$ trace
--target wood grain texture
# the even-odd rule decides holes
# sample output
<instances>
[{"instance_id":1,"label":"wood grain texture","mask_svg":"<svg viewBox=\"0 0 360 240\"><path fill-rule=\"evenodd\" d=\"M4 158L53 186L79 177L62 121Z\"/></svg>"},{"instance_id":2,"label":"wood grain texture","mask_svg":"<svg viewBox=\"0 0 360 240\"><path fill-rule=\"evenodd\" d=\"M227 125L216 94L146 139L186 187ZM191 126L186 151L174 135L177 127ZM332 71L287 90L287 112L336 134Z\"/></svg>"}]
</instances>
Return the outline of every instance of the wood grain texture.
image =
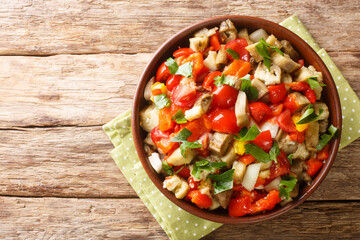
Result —
<instances>
[{"instance_id":1,"label":"wood grain texture","mask_svg":"<svg viewBox=\"0 0 360 240\"><path fill-rule=\"evenodd\" d=\"M122 175L109 155L112 146L100 127L59 127L55 128L28 128L20 130L11 130L1 131L0 138L0 152L12 154L0 155L0 172L3 179L0 183L0 194L18 196L49 196L72 197L136 197L135 193ZM355 179L360 179L360 167L354 163L354 156L360 155L360 140L357 140L345 149L339 152L332 169L325 180L311 198L313 200L360 200L360 188L354 188L354 184L345 184L351 182Z\"/></svg>"},{"instance_id":2,"label":"wood grain texture","mask_svg":"<svg viewBox=\"0 0 360 240\"><path fill-rule=\"evenodd\" d=\"M35 126L48 126L61 125L88 126L101 125L109 121L122 112L130 108L137 83L143 70L152 54L137 54L133 55L121 54L98 54L96 55L61 55L46 57L0 56L0 128ZM360 81L357 82L360 63L360 53L337 53L330 53L334 60L355 91L360 91Z\"/></svg>"},{"instance_id":3,"label":"wood grain texture","mask_svg":"<svg viewBox=\"0 0 360 240\"><path fill-rule=\"evenodd\" d=\"M359 5L350 0L344 1L323 0L319 1L278 1L275 5L263 0L239 1L225 1L221 0L205 1L185 0L157 1L144 1L140 0L130 1L97 0L89 1L85 0L67 1L60 0L42 1L27 0L21 1L14 1L0 0L0 23L2 34L0 41L0 54L21 55L45 55L71 53L137 53L142 52L152 53L168 38L186 26L209 17L223 15L247 15L261 17L275 22L279 22L293 14L298 14L320 45L330 51L337 51L341 49L345 51L359 50L356 44L349 44L348 39L360 39L360 24Z\"/></svg>"},{"instance_id":4,"label":"wood grain texture","mask_svg":"<svg viewBox=\"0 0 360 240\"><path fill-rule=\"evenodd\" d=\"M0 0L0 195L0 239L167 239L166 235L122 175L109 155L112 146L100 127L131 106L137 82L148 61L162 43L184 27L209 17L231 14L247 15L261 17L278 23L293 14L297 14L321 47L325 48L358 95L360 91L358 76L360 68L360 50L356 42L360 37L360 5L358 0L337 1L333 0L277 1L273 3L263 0L233 1L214 0L210 1L180 0L161 1L125 0L28 0L16 1ZM360 153L360 139L340 151L328 176L307 202L285 215L270 221L254 225L224 226L204 238L206 239L273 239L360 239L360 190L357 186L360 178L360 168L356 161Z\"/></svg>"},{"instance_id":5,"label":"wood grain texture","mask_svg":"<svg viewBox=\"0 0 360 240\"><path fill-rule=\"evenodd\" d=\"M0 216L2 239L103 239L107 238L118 239L167 239L165 234L140 199L96 199L34 198L0 197ZM248 239L280 239L302 239L323 239L327 237L331 239L346 239L359 237L360 231L360 224L358 220L360 213L360 202L346 203L307 202L300 207L278 218L257 224L235 226L226 224L204 238L207 239L232 239L236 236Z\"/></svg>"}]
</instances>

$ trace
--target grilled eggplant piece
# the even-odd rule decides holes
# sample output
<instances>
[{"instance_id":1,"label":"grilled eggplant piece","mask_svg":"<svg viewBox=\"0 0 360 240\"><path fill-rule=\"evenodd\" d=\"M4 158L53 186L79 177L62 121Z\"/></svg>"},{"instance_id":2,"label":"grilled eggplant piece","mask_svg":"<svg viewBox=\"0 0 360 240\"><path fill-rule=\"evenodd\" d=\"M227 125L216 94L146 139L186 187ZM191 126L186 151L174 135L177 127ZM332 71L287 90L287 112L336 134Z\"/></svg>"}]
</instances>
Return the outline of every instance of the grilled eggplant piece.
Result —
<instances>
[{"instance_id":1,"label":"grilled eggplant piece","mask_svg":"<svg viewBox=\"0 0 360 240\"><path fill-rule=\"evenodd\" d=\"M209 149L214 153L220 156L222 156L228 147L233 137L233 135L224 133L216 132L215 132L211 138L210 140Z\"/></svg>"},{"instance_id":2,"label":"grilled eggplant piece","mask_svg":"<svg viewBox=\"0 0 360 240\"><path fill-rule=\"evenodd\" d=\"M282 40L281 43L281 50L285 53L289 55L292 60L297 61L298 61L299 57L299 55L297 51L293 48L289 41L285 40Z\"/></svg>"},{"instance_id":3,"label":"grilled eggplant piece","mask_svg":"<svg viewBox=\"0 0 360 240\"><path fill-rule=\"evenodd\" d=\"M237 125L240 126L248 126L250 122L250 116L246 93L242 91L239 91L235 105L235 113L237 120Z\"/></svg>"},{"instance_id":4,"label":"grilled eggplant piece","mask_svg":"<svg viewBox=\"0 0 360 240\"><path fill-rule=\"evenodd\" d=\"M283 70L288 73L292 73L293 72L301 67L301 65L295 62L286 54L285 53L283 57L280 53L276 52L271 55L271 60L273 64L277 65Z\"/></svg>"}]
</instances>

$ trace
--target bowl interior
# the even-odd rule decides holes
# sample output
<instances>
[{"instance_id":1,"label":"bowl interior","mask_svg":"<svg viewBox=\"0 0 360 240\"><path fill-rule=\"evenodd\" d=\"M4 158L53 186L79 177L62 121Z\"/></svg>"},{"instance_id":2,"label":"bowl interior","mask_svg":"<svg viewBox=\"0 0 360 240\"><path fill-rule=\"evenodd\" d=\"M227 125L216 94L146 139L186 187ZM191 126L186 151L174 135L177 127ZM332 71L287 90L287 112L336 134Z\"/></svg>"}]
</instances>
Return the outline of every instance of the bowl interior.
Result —
<instances>
[{"instance_id":1,"label":"bowl interior","mask_svg":"<svg viewBox=\"0 0 360 240\"><path fill-rule=\"evenodd\" d=\"M163 178L154 171L150 164L143 148L143 140L147 135L139 126L139 112L147 103L143 96L144 87L149 79L154 76L159 65L168 58L171 57L173 52L180 47L188 47L189 43L189 39L196 31L205 27L209 28L217 26L226 19L230 19L238 29L246 27L250 32L263 27L269 34L273 34L280 40L288 40L304 59L306 66L310 64L323 73L324 82L327 86L322 93L323 99L328 105L330 112L330 123L341 130L341 112L340 103L335 84L327 68L320 58L313 49L298 36L285 28L275 23L259 18L244 16L221 16L207 19L184 29L172 37L161 46L150 61L142 74L141 79L138 85L134 100L132 112L132 126L133 136L137 152L144 168L152 181L162 193L174 203L185 210L195 215L212 221L230 224L251 223L260 221L272 218L284 213L300 204L312 194L326 176L334 160L340 141L340 136L332 142L330 156L317 176L314 180L312 185L303 187L298 196L294 201L283 207L278 207L268 212L258 215L240 217L236 218L228 216L226 210L220 209L213 211L202 210L193 205L182 200L176 199L173 193L167 190L162 187Z\"/></svg>"}]
</instances>

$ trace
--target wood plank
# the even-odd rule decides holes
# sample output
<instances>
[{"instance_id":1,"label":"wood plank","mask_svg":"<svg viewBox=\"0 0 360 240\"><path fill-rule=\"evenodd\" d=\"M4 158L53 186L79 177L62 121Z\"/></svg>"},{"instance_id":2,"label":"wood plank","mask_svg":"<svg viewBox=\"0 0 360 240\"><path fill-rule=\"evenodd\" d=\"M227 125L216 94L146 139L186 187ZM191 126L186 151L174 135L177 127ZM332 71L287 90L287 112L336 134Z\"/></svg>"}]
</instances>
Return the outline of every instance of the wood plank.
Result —
<instances>
[{"instance_id":1,"label":"wood plank","mask_svg":"<svg viewBox=\"0 0 360 240\"><path fill-rule=\"evenodd\" d=\"M0 197L0 219L1 225L0 234L7 239L87 239L102 239L106 238L125 239L166 239L166 235L146 208L140 199L81 199ZM293 210L287 214L266 222L257 224L235 226L226 224L203 239L232 239L236 236L240 236L244 239L277 239L280 234L282 238L301 239L321 239L328 237L335 239L343 239L351 237L359 237L360 231L360 224L358 220L360 213L360 202L306 202L300 207ZM266 231L257 231L261 229Z\"/></svg>"},{"instance_id":2,"label":"wood plank","mask_svg":"<svg viewBox=\"0 0 360 240\"><path fill-rule=\"evenodd\" d=\"M151 1L115 1L111 0L103 1L83 1L79 0L69 2L60 0L42 1L8 1L2 0L0 7L0 23L2 34L0 41L0 55L45 55L71 53L136 53L143 52L152 53L166 40L181 29L196 22L212 16L232 14L257 16L276 22L280 22L293 14L298 14L318 43L329 51L358 51L357 45L353 41L360 38L360 24L359 5L350 0L344 1L331 1L323 0L315 2L308 0L287 2L282 0L276 4L270 4L266 0L242 1L229 1L217 0L211 1L175 0L164 2L159 0Z\"/></svg>"},{"instance_id":3,"label":"wood plank","mask_svg":"<svg viewBox=\"0 0 360 240\"><path fill-rule=\"evenodd\" d=\"M29 128L18 130L2 130L0 136L0 152L5 154L0 154L0 170L1 174L0 189L0 195L29 196L90 197L135 197L136 195L109 155L112 146L100 127L58 127L56 128ZM360 188L353 187L360 183L360 168L358 164L354 164L355 159L360 155L360 141L359 139L346 148L339 152L332 169L327 177L311 198L313 200L360 200ZM345 184L350 182L354 184Z\"/></svg>"},{"instance_id":4,"label":"wood plank","mask_svg":"<svg viewBox=\"0 0 360 240\"><path fill-rule=\"evenodd\" d=\"M152 54L137 54L133 55L121 54L100 54L96 55L61 55L45 57L0 56L0 128L32 126L43 126L66 125L89 126L104 124L122 112L130 108L137 83L143 70ZM360 63L360 53L337 53L330 53L333 59L356 92L360 93L360 81L357 82Z\"/></svg>"}]
</instances>

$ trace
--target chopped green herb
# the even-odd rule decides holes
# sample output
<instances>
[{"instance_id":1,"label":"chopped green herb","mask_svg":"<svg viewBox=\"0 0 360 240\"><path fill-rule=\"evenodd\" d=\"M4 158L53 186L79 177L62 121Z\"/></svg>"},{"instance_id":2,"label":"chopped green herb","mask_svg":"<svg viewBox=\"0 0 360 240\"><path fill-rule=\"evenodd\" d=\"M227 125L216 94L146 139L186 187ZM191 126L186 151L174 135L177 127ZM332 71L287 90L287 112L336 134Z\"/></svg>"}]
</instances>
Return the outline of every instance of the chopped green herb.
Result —
<instances>
[{"instance_id":1,"label":"chopped green herb","mask_svg":"<svg viewBox=\"0 0 360 240\"><path fill-rule=\"evenodd\" d=\"M287 157L291 165L292 165L293 161L292 162L293 154L289 154L288 157Z\"/></svg>"},{"instance_id":2,"label":"chopped green herb","mask_svg":"<svg viewBox=\"0 0 360 240\"><path fill-rule=\"evenodd\" d=\"M173 58L172 59L171 57L167 59L165 63L165 64L168 68L170 73L173 75L175 75L178 69L178 65Z\"/></svg>"},{"instance_id":3,"label":"chopped green herb","mask_svg":"<svg viewBox=\"0 0 360 240\"><path fill-rule=\"evenodd\" d=\"M179 66L178 65L173 58L168 58L165 63L165 64L168 68L170 73L173 75L181 75L187 77L192 77L193 65L193 63L192 62L188 62Z\"/></svg>"},{"instance_id":4,"label":"chopped green herb","mask_svg":"<svg viewBox=\"0 0 360 240\"><path fill-rule=\"evenodd\" d=\"M317 79L319 77L317 76L313 76L308 78L307 77L307 81L310 86L311 89L313 90L321 86L326 86L325 84L319 83Z\"/></svg>"},{"instance_id":5,"label":"chopped green herb","mask_svg":"<svg viewBox=\"0 0 360 240\"><path fill-rule=\"evenodd\" d=\"M186 158L186 153L187 149L192 148L198 148L202 147L201 141L197 140L198 141L190 142L186 140L192 135L192 132L186 128L183 128L177 135L170 139L171 142L179 142L181 143L180 146L181 155L185 158Z\"/></svg>"},{"instance_id":6,"label":"chopped green herb","mask_svg":"<svg viewBox=\"0 0 360 240\"><path fill-rule=\"evenodd\" d=\"M290 196L289 195L292 190L293 192L294 187L295 187L298 180L297 179L297 178L291 175L284 175L286 176L282 176L282 179L280 183L279 188L280 197L282 197L288 199L289 199Z\"/></svg>"},{"instance_id":7,"label":"chopped green herb","mask_svg":"<svg viewBox=\"0 0 360 240\"><path fill-rule=\"evenodd\" d=\"M170 139L172 140L169 141L174 142L183 142L188 140L186 139L192 135L192 132L186 128L183 128L177 135Z\"/></svg>"},{"instance_id":8,"label":"chopped green herb","mask_svg":"<svg viewBox=\"0 0 360 240\"><path fill-rule=\"evenodd\" d=\"M234 138L241 141L251 141L255 139L260 133L260 132L256 125L254 124L248 131L246 127L245 127L241 129L239 133L240 137L235 135L235 137Z\"/></svg>"},{"instance_id":9,"label":"chopped green herb","mask_svg":"<svg viewBox=\"0 0 360 240\"><path fill-rule=\"evenodd\" d=\"M261 162L267 163L266 162L272 161L269 154L267 153L262 149L258 146L252 143L249 143L245 145L245 150L246 154L250 154L257 160Z\"/></svg>"},{"instance_id":10,"label":"chopped green herb","mask_svg":"<svg viewBox=\"0 0 360 240\"><path fill-rule=\"evenodd\" d=\"M314 108L312 104L309 104L303 115L301 116L300 120L296 123L297 125L310 123L311 122L317 121L319 117L322 113L325 110L321 109L319 111L319 115L316 114Z\"/></svg>"},{"instance_id":11,"label":"chopped green herb","mask_svg":"<svg viewBox=\"0 0 360 240\"><path fill-rule=\"evenodd\" d=\"M174 115L172 119L173 120L177 121L175 122L179 124L187 123L187 119L186 119L182 110L180 108Z\"/></svg>"},{"instance_id":12,"label":"chopped green herb","mask_svg":"<svg viewBox=\"0 0 360 240\"><path fill-rule=\"evenodd\" d=\"M233 87L235 83L234 81L235 80L231 78L226 76L225 74L220 75L222 76L217 76L213 79L215 80L214 83L217 87L219 87L224 84L228 85Z\"/></svg>"},{"instance_id":13,"label":"chopped green herb","mask_svg":"<svg viewBox=\"0 0 360 240\"><path fill-rule=\"evenodd\" d=\"M192 142L185 141L180 144L181 155L185 158L186 158L186 153L187 149L192 148L201 148L202 146L201 141L199 140Z\"/></svg>"},{"instance_id":14,"label":"chopped green herb","mask_svg":"<svg viewBox=\"0 0 360 240\"><path fill-rule=\"evenodd\" d=\"M213 175L209 175L209 177L207 177L213 181L214 190L214 194L217 194L233 188L233 176L235 169L231 169L219 175L215 174Z\"/></svg>"},{"instance_id":15,"label":"chopped green herb","mask_svg":"<svg viewBox=\"0 0 360 240\"><path fill-rule=\"evenodd\" d=\"M257 52L263 57L263 60L264 64L268 69L270 72L271 60L270 53L268 49L269 48L281 54L281 55L285 55L284 54L281 50L274 46L272 46L266 42L262 37L259 42L255 47Z\"/></svg>"},{"instance_id":16,"label":"chopped green herb","mask_svg":"<svg viewBox=\"0 0 360 240\"><path fill-rule=\"evenodd\" d=\"M273 145L269 152L270 158L272 160L276 162L277 164L277 157L280 153L280 148L279 150L278 143L275 141L274 140Z\"/></svg>"},{"instance_id":17,"label":"chopped green herb","mask_svg":"<svg viewBox=\"0 0 360 240\"><path fill-rule=\"evenodd\" d=\"M244 91L249 99L250 100L254 100L258 98L258 91L255 87L251 85L251 79L249 74L247 74L247 75L242 78L241 77L242 82L241 86L241 90Z\"/></svg>"},{"instance_id":18,"label":"chopped green herb","mask_svg":"<svg viewBox=\"0 0 360 240\"><path fill-rule=\"evenodd\" d=\"M184 64L179 66L179 67L175 75L181 75L187 77L192 77L193 75L192 76L193 66L193 62L188 62Z\"/></svg>"},{"instance_id":19,"label":"chopped green herb","mask_svg":"<svg viewBox=\"0 0 360 240\"><path fill-rule=\"evenodd\" d=\"M337 136L338 129L332 125L328 128L328 132L331 134L324 134L320 136L320 139L318 144L316 148L317 152L318 151L322 150L325 145L333 138L336 138Z\"/></svg>"},{"instance_id":20,"label":"chopped green herb","mask_svg":"<svg viewBox=\"0 0 360 240\"><path fill-rule=\"evenodd\" d=\"M218 162L212 163L205 159L204 159L195 163L193 169L191 173L191 175L200 180L200 175L203 170L209 171L213 173L215 170L216 169L220 169L228 164L224 162Z\"/></svg>"},{"instance_id":21,"label":"chopped green herb","mask_svg":"<svg viewBox=\"0 0 360 240\"><path fill-rule=\"evenodd\" d=\"M162 168L169 176L173 175L173 168L168 164L166 160L162 162Z\"/></svg>"},{"instance_id":22,"label":"chopped green herb","mask_svg":"<svg viewBox=\"0 0 360 240\"><path fill-rule=\"evenodd\" d=\"M226 52L230 54L231 55L233 59L238 60L239 60L239 53L234 50L230 48L229 48L225 50L227 51Z\"/></svg>"},{"instance_id":23,"label":"chopped green herb","mask_svg":"<svg viewBox=\"0 0 360 240\"><path fill-rule=\"evenodd\" d=\"M163 94L155 95L154 98L154 102L156 106L157 109L161 109L165 107L170 107L171 103L171 102L168 96L164 93Z\"/></svg>"}]
</instances>

